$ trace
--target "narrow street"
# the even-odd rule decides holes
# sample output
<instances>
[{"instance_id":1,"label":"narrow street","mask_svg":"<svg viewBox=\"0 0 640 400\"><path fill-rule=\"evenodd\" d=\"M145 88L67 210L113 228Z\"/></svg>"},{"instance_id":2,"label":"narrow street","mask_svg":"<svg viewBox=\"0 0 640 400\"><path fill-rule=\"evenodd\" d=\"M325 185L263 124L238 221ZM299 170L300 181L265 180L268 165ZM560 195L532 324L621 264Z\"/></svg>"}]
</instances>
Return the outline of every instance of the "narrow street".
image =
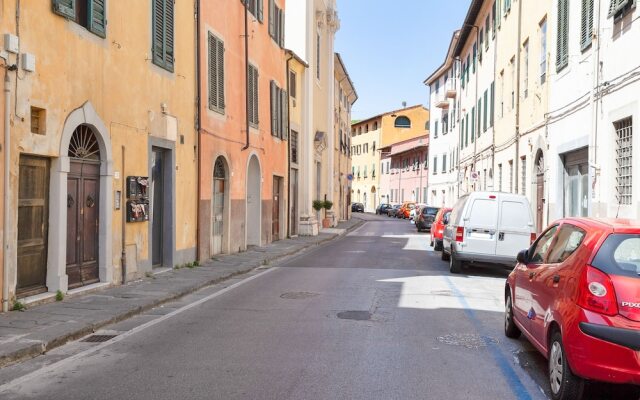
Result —
<instances>
[{"instance_id":1,"label":"narrow street","mask_svg":"<svg viewBox=\"0 0 640 400\"><path fill-rule=\"evenodd\" d=\"M33 360L0 370L0 399L114 399L119 398L156 399L544 399L546 387L544 359L535 353L525 339L515 341L504 338L502 329L503 287L507 271L471 269L461 276L450 275L446 264L429 246L429 234L418 233L408 221L365 215L366 223L347 235L277 265L269 265L97 332L101 335L111 335L106 342L72 342Z\"/></svg>"}]
</instances>

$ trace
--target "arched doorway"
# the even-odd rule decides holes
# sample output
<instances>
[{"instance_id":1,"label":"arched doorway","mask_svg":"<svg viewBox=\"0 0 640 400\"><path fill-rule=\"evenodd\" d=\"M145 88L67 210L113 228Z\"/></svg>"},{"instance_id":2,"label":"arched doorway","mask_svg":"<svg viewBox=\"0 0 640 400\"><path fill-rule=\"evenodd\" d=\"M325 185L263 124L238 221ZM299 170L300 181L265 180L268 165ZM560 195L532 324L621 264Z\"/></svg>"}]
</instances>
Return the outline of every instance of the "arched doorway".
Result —
<instances>
[{"instance_id":1,"label":"arched doorway","mask_svg":"<svg viewBox=\"0 0 640 400\"><path fill-rule=\"evenodd\" d=\"M536 228L538 233L540 233L544 227L544 205L545 201L544 196L545 189L544 184L544 172L545 174L544 158L542 150L538 150L534 166L535 170L534 172L536 175Z\"/></svg>"},{"instance_id":2,"label":"arched doorway","mask_svg":"<svg viewBox=\"0 0 640 400\"><path fill-rule=\"evenodd\" d=\"M245 225L247 241L247 246L261 246L261 231L262 227L261 214L261 171L259 162L256 156L252 155L249 160L247 172L246 205L246 218Z\"/></svg>"},{"instance_id":3,"label":"arched doorway","mask_svg":"<svg viewBox=\"0 0 640 400\"><path fill-rule=\"evenodd\" d=\"M67 177L67 196L66 200L67 218L66 273L68 277L68 287L73 288L99 282L99 231L98 231L100 212L100 148L95 134L92 128L86 125L80 125L74 130L69 144L68 153L70 160L70 168Z\"/></svg>"},{"instance_id":4,"label":"arched doorway","mask_svg":"<svg viewBox=\"0 0 640 400\"><path fill-rule=\"evenodd\" d=\"M211 229L211 241L210 246L212 255L223 253L226 238L224 233L226 228L225 219L227 212L226 207L228 191L228 170L226 161L222 156L218 156L214 165L213 180L213 193Z\"/></svg>"}]
</instances>

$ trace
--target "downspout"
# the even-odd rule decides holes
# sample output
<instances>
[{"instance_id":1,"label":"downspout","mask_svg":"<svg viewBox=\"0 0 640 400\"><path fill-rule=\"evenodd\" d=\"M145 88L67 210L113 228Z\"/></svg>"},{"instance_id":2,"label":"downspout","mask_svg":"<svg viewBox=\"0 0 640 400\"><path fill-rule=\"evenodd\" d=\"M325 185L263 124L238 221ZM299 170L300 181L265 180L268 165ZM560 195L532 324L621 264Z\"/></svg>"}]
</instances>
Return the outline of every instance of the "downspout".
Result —
<instances>
[{"instance_id":1,"label":"downspout","mask_svg":"<svg viewBox=\"0 0 640 400\"><path fill-rule=\"evenodd\" d=\"M290 87L290 63L293 57L291 54L286 61L286 76L287 98L287 119L288 117L287 126L290 131L286 133L289 138L287 149L287 199L288 211L291 207L291 139L290 135L291 127L291 118L290 114L291 112L289 95ZM288 215L287 222L286 236L290 239L290 230L292 222L291 219L291 213L287 212Z\"/></svg>"},{"instance_id":2,"label":"downspout","mask_svg":"<svg viewBox=\"0 0 640 400\"><path fill-rule=\"evenodd\" d=\"M596 41L596 61L594 67L594 74L595 86L592 90L592 116L593 120L592 124L593 134L593 145L590 150L593 158L593 164L589 166L590 171L593 167L592 188L591 186L592 199L600 171L598 164L597 150L598 142L598 119L600 96L600 13L601 1L598 0L596 8L597 12L595 17L597 22L596 27L596 31L594 38ZM589 206L588 211L589 215L593 215L592 210L592 202L588 202ZM599 205L600 201L600 190L598 190L596 199ZM598 212L596 216L600 216Z\"/></svg>"},{"instance_id":3,"label":"downspout","mask_svg":"<svg viewBox=\"0 0 640 400\"><path fill-rule=\"evenodd\" d=\"M123 202L126 191L125 184L126 186L125 161L125 147L123 144L121 147L122 165L122 184L120 204L120 208L122 211L122 217L121 240L121 262L122 284L126 282L127 271L126 273L127 266L126 261L126 216L127 210L126 201Z\"/></svg>"},{"instance_id":4,"label":"downspout","mask_svg":"<svg viewBox=\"0 0 640 400\"><path fill-rule=\"evenodd\" d=\"M202 167L201 162L202 158L201 141L201 125L202 121L201 112L201 107L202 103L201 98L202 93L201 86L201 77L200 72L201 54L200 31L201 27L200 4L201 0L195 0L196 24L195 40L196 44L196 66L195 70L196 78L196 91L197 95L196 106L196 135L197 157L197 180L196 184L197 188L196 209L196 259L201 260L202 249L200 244L201 212L200 208Z\"/></svg>"},{"instance_id":5,"label":"downspout","mask_svg":"<svg viewBox=\"0 0 640 400\"><path fill-rule=\"evenodd\" d=\"M246 143L241 150L244 151L248 149L250 145L250 122L249 111L250 107L249 88L249 54L248 47L249 43L248 28L248 1L244 0L244 43L245 71L246 93L245 100L246 98L245 128L246 126Z\"/></svg>"},{"instance_id":6,"label":"downspout","mask_svg":"<svg viewBox=\"0 0 640 400\"><path fill-rule=\"evenodd\" d=\"M10 199L10 132L10 116L11 112L10 101L10 87L9 68L11 67L5 66L4 91L4 99L5 103L4 116L4 177L3 181L4 185L3 230L3 291L2 308L3 312L7 312L9 308L9 283L8 285L9 257L8 253L9 247L9 231L10 227L9 220L10 209L9 205Z\"/></svg>"},{"instance_id":7,"label":"downspout","mask_svg":"<svg viewBox=\"0 0 640 400\"><path fill-rule=\"evenodd\" d=\"M471 25L475 30L476 36L475 40L477 49L475 57L473 61L477 66L475 74L475 89L474 102L472 106L472 109L477 106L478 100L478 88L480 71L480 67L479 56L481 50L479 44L479 27L475 25ZM477 142L479 137L480 129L480 118L481 112L478 108L476 114L477 119L473 122L474 126L472 130L472 133L475 137L473 141L474 145L473 158L472 171L477 173ZM476 189L476 182L473 183L473 191L477 190ZM478 129L477 133L475 130L476 126Z\"/></svg>"},{"instance_id":8,"label":"downspout","mask_svg":"<svg viewBox=\"0 0 640 400\"><path fill-rule=\"evenodd\" d=\"M498 44L500 36L496 30L497 26L494 20L493 27L495 40L494 41L494 56L493 89L492 96L490 100L492 105L491 109L492 113L490 117L493 122L491 125L493 129L492 137L491 156L491 167L490 171L491 179L491 190L496 191L495 178L496 167L495 169L496 128L495 107L496 82L498 58ZM497 6L495 14L500 14ZM500 15L494 15L494 18L500 18Z\"/></svg>"},{"instance_id":9,"label":"downspout","mask_svg":"<svg viewBox=\"0 0 640 400\"><path fill-rule=\"evenodd\" d=\"M518 26L517 47L517 51L516 92L515 94L516 98L516 112L515 141L514 178L514 192L519 193L519 183L520 145L519 141L520 137L520 84L521 78L520 74L521 68L521 41L522 19L522 1L520 1L518 7ZM522 185L526 184L524 181Z\"/></svg>"}]
</instances>

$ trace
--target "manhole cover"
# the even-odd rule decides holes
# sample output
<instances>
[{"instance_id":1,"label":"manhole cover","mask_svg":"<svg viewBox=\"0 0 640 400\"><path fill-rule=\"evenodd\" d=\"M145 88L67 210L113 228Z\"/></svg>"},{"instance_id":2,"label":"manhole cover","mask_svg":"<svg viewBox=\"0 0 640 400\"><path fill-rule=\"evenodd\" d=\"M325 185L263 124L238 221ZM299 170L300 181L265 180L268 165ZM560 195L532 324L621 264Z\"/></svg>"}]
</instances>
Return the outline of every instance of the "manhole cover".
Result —
<instances>
[{"instance_id":1,"label":"manhole cover","mask_svg":"<svg viewBox=\"0 0 640 400\"><path fill-rule=\"evenodd\" d=\"M305 292L290 292L280 295L280 298L287 299L295 299L293 300L300 299L305 299L314 297L319 295L317 293Z\"/></svg>"},{"instance_id":2,"label":"manhole cover","mask_svg":"<svg viewBox=\"0 0 640 400\"><path fill-rule=\"evenodd\" d=\"M451 334L437 337L438 341L445 344L455 346L461 346L470 349L477 349L482 347L486 347L490 344L496 344L499 342L494 338L493 338L476 334Z\"/></svg>"},{"instance_id":3,"label":"manhole cover","mask_svg":"<svg viewBox=\"0 0 640 400\"><path fill-rule=\"evenodd\" d=\"M117 336L118 335L92 335L81 341L84 342L89 342L94 343L105 342Z\"/></svg>"},{"instance_id":4,"label":"manhole cover","mask_svg":"<svg viewBox=\"0 0 640 400\"><path fill-rule=\"evenodd\" d=\"M345 311L337 314L338 318L343 319L355 320L360 321L366 321L371 319L372 315L369 311Z\"/></svg>"}]
</instances>

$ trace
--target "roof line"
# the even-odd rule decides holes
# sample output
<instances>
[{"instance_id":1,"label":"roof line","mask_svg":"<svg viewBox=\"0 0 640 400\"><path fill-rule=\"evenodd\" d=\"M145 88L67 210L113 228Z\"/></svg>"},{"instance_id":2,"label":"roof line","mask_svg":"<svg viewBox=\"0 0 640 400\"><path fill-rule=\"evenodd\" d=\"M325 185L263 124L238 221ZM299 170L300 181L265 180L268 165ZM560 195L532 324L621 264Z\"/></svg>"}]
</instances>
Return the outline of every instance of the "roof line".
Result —
<instances>
[{"instance_id":1,"label":"roof line","mask_svg":"<svg viewBox=\"0 0 640 400\"><path fill-rule=\"evenodd\" d=\"M357 122L352 124L353 125L351 126L360 124L364 122L368 122L374 119L377 119L381 117L413 109L420 107L421 107L428 111L428 109L421 104L420 104L400 109L379 114L369 118L363 119Z\"/></svg>"}]
</instances>

